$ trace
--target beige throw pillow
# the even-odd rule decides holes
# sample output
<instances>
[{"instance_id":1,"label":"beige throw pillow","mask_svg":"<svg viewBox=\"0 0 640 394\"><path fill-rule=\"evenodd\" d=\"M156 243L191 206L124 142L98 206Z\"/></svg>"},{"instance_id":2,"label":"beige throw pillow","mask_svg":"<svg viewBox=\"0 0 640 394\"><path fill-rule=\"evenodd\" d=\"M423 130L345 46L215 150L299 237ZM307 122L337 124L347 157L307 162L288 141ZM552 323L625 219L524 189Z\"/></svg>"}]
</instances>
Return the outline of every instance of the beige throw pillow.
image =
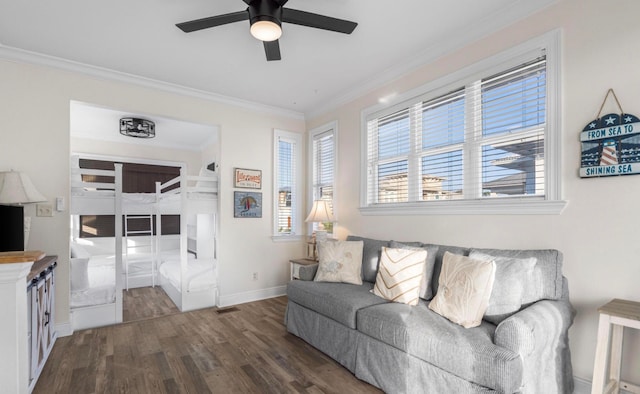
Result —
<instances>
[{"instance_id":1,"label":"beige throw pillow","mask_svg":"<svg viewBox=\"0 0 640 394\"><path fill-rule=\"evenodd\" d=\"M422 249L407 249L382 247L381 254L380 263L373 292L377 295L391 301L413 305L418 305L422 277L423 277L425 261L427 257L427 251Z\"/></svg>"},{"instance_id":2,"label":"beige throw pillow","mask_svg":"<svg viewBox=\"0 0 640 394\"><path fill-rule=\"evenodd\" d=\"M314 281L341 282L362 285L361 271L363 249L364 241L342 241L328 242L326 241L318 243L319 265Z\"/></svg>"},{"instance_id":3,"label":"beige throw pillow","mask_svg":"<svg viewBox=\"0 0 640 394\"><path fill-rule=\"evenodd\" d=\"M475 327L481 324L482 318L488 306L496 271L495 262L491 261L475 260L467 257L446 252L443 259L442 269L439 279L439 286L436 295L429 305L430 309L455 323L467 328Z\"/></svg>"}]
</instances>

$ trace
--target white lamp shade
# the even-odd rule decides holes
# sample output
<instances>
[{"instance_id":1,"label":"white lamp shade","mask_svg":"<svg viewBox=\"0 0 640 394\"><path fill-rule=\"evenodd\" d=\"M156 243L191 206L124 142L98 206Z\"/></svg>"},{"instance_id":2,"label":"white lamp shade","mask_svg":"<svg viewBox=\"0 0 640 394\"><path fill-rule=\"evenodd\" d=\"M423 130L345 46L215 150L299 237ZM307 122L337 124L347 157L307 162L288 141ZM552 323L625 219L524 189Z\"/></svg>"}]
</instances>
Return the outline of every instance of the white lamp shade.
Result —
<instances>
[{"instance_id":1,"label":"white lamp shade","mask_svg":"<svg viewBox=\"0 0 640 394\"><path fill-rule=\"evenodd\" d=\"M46 199L35 187L28 176L24 173L13 171L0 173L0 204L17 204L41 202L46 201Z\"/></svg>"},{"instance_id":2,"label":"white lamp shade","mask_svg":"<svg viewBox=\"0 0 640 394\"><path fill-rule=\"evenodd\" d=\"M314 200L312 208L305 222L321 222L319 223L333 222L334 218L331 210L327 201L323 200Z\"/></svg>"}]
</instances>

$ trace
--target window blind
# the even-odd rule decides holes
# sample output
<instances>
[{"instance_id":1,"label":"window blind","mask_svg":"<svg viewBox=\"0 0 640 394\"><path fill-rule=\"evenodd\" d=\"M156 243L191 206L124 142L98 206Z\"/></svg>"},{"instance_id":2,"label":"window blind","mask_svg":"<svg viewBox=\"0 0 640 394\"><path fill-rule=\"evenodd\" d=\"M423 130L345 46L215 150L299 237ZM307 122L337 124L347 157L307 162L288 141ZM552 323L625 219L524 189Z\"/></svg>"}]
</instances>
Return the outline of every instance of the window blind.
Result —
<instances>
[{"instance_id":1,"label":"window blind","mask_svg":"<svg viewBox=\"0 0 640 394\"><path fill-rule=\"evenodd\" d=\"M544 141L546 126L546 59L542 58L483 80L481 84L482 150L481 156L482 178L482 196L487 197L522 195L545 195L544 178Z\"/></svg>"},{"instance_id":2,"label":"window blind","mask_svg":"<svg viewBox=\"0 0 640 394\"><path fill-rule=\"evenodd\" d=\"M276 221L277 233L281 235L293 234L296 232L295 225L296 221L294 216L296 211L296 205L298 196L296 194L296 173L298 170L296 167L296 157L297 151L296 142L278 135L277 146L277 172L276 170L278 192L276 210Z\"/></svg>"},{"instance_id":3,"label":"window blind","mask_svg":"<svg viewBox=\"0 0 640 394\"><path fill-rule=\"evenodd\" d=\"M312 196L313 200L323 199L327 201L333 212L334 192L334 179L335 157L335 138L333 130L329 130L322 133L317 134L312 137ZM331 233L332 224L325 224L325 228ZM318 223L313 223L314 229L317 227Z\"/></svg>"},{"instance_id":4,"label":"window blind","mask_svg":"<svg viewBox=\"0 0 640 394\"><path fill-rule=\"evenodd\" d=\"M542 56L486 78L474 80L450 92L431 99L420 99L397 108L393 113L367 119L367 205L462 199L479 199L499 197L545 196L544 142L546 129L546 58Z\"/></svg>"}]
</instances>

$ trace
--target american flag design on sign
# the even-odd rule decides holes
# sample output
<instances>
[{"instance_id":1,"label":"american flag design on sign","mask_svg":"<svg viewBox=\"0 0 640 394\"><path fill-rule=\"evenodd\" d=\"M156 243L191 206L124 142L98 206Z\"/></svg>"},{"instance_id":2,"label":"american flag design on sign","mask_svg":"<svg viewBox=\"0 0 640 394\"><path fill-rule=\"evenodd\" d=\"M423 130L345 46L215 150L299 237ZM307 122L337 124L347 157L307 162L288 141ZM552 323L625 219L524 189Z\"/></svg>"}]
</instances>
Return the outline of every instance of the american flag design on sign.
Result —
<instances>
[{"instance_id":1,"label":"american flag design on sign","mask_svg":"<svg viewBox=\"0 0 640 394\"><path fill-rule=\"evenodd\" d=\"M640 119L633 115L623 113L619 114L611 113L589 122L584 128L580 135L581 145L581 156L580 177L588 177L635 174L640 173Z\"/></svg>"}]
</instances>

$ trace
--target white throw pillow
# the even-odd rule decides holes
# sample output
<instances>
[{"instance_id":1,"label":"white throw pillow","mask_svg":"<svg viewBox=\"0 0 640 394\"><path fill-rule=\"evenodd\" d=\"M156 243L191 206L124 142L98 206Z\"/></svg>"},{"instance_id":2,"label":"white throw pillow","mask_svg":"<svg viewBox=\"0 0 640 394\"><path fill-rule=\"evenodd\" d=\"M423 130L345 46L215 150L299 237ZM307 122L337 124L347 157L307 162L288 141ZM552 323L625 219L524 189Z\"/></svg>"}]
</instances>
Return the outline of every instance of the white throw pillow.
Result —
<instances>
[{"instance_id":1,"label":"white throw pillow","mask_svg":"<svg viewBox=\"0 0 640 394\"><path fill-rule=\"evenodd\" d=\"M363 249L364 241L336 241L334 242L322 242L318 243L319 265L314 280L328 282L341 282L362 285L361 270Z\"/></svg>"},{"instance_id":2,"label":"white throw pillow","mask_svg":"<svg viewBox=\"0 0 640 394\"><path fill-rule=\"evenodd\" d=\"M89 252L81 245L75 242L72 242L70 246L70 253L72 258L88 258L91 256Z\"/></svg>"},{"instance_id":3,"label":"white throw pillow","mask_svg":"<svg viewBox=\"0 0 640 394\"><path fill-rule=\"evenodd\" d=\"M436 295L429 305L430 309L455 323L467 328L475 327L481 324L482 319L488 305L495 277L496 266L494 261L475 260L468 257L445 252L441 272L439 278L439 286Z\"/></svg>"},{"instance_id":4,"label":"white throw pillow","mask_svg":"<svg viewBox=\"0 0 640 394\"><path fill-rule=\"evenodd\" d=\"M89 287L88 266L89 258L88 257L84 258L71 258L71 284L70 282L71 291L80 291L85 290Z\"/></svg>"},{"instance_id":5,"label":"white throw pillow","mask_svg":"<svg viewBox=\"0 0 640 394\"><path fill-rule=\"evenodd\" d=\"M423 249L415 249L393 248L382 247L381 252L380 263L373 292L377 295L390 301L414 305L418 305L422 279L424 274L424 267L427 256L427 251Z\"/></svg>"}]
</instances>

